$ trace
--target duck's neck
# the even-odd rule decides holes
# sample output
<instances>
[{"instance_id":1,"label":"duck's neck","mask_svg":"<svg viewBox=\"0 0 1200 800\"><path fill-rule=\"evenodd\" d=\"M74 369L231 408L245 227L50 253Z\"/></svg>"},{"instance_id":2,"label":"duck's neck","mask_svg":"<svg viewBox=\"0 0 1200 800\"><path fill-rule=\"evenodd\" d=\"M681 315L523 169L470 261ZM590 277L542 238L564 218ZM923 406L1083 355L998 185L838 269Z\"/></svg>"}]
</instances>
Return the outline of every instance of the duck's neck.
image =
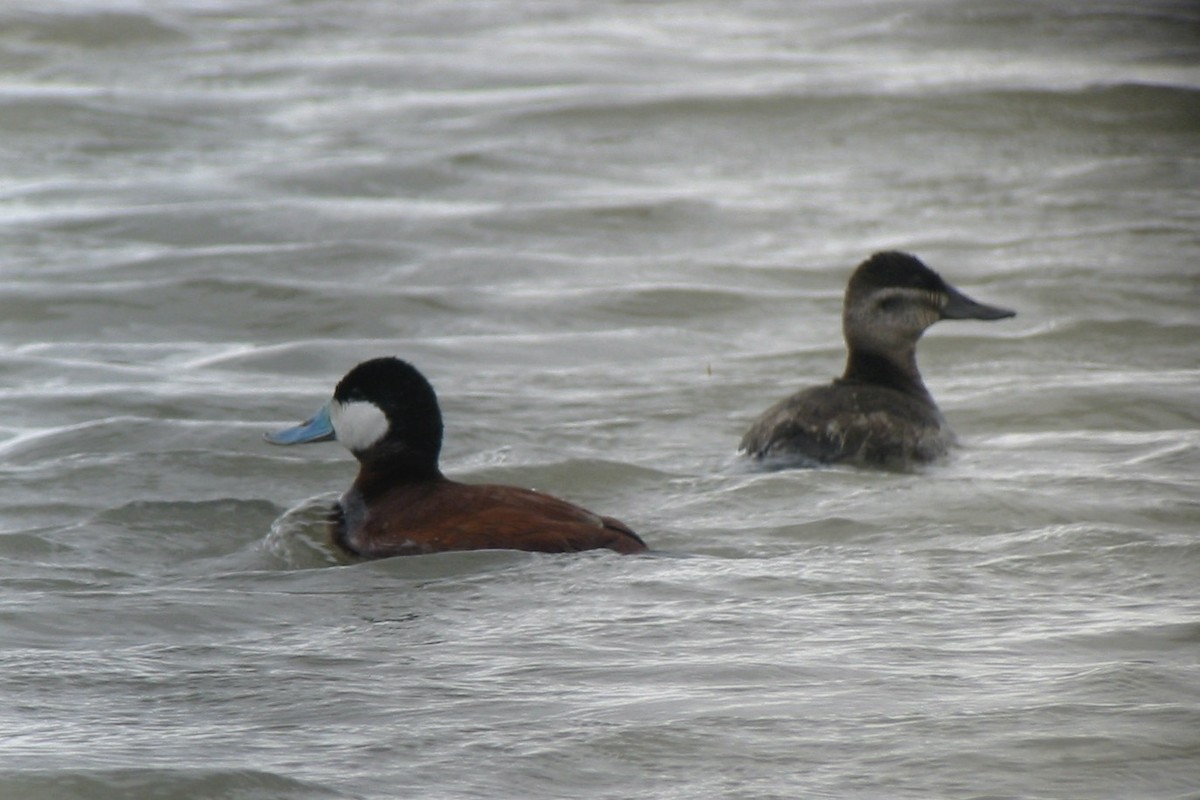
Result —
<instances>
[{"instance_id":1,"label":"duck's neck","mask_svg":"<svg viewBox=\"0 0 1200 800\"><path fill-rule=\"evenodd\" d=\"M398 486L409 485L444 480L436 462L416 461L398 458L383 460L372 460L361 463L359 472L352 487L368 503L373 499Z\"/></svg>"},{"instance_id":2,"label":"duck's neck","mask_svg":"<svg viewBox=\"0 0 1200 800\"><path fill-rule=\"evenodd\" d=\"M915 347L900 352L884 354L856 349L851 349L848 356L846 368L840 381L883 386L926 400L932 404L933 400L922 380L916 364Z\"/></svg>"},{"instance_id":3,"label":"duck's neck","mask_svg":"<svg viewBox=\"0 0 1200 800\"><path fill-rule=\"evenodd\" d=\"M352 554L368 557L372 551L369 540L365 532L370 516L370 508L374 501L399 487L409 487L446 480L435 463L416 466L410 461L399 460L387 461L372 460L362 463L355 481L334 506L329 522L333 540L340 548Z\"/></svg>"}]
</instances>

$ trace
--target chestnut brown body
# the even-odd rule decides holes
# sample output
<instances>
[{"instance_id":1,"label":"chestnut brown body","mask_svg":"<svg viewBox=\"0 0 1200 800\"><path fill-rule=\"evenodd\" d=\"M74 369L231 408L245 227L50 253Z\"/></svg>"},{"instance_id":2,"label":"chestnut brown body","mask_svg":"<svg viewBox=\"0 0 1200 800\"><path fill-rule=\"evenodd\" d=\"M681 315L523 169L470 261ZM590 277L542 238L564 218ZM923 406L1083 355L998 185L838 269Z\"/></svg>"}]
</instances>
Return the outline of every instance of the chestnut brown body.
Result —
<instances>
[{"instance_id":1,"label":"chestnut brown body","mask_svg":"<svg viewBox=\"0 0 1200 800\"><path fill-rule=\"evenodd\" d=\"M601 516L553 496L513 486L464 484L442 477L391 486L382 491L370 492L371 476L361 476L335 508L331 522L332 540L346 551L367 558L479 549L506 549L559 553L604 548L627 554L645 551L647 546L629 527L615 518Z\"/></svg>"}]
</instances>

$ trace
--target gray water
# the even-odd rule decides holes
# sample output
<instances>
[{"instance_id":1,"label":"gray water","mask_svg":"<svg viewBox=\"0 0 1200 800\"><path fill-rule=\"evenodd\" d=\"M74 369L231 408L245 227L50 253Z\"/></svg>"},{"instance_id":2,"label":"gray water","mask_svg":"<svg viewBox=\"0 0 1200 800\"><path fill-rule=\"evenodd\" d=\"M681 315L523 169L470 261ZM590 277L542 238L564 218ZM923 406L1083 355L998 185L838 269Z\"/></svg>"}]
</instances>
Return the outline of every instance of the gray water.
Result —
<instances>
[{"instance_id":1,"label":"gray water","mask_svg":"<svg viewBox=\"0 0 1200 800\"><path fill-rule=\"evenodd\" d=\"M0 23L0 798L1200 798L1200 7L1166 0L614 2L8 0ZM353 477L353 459L334 444L285 451L264 445L262 432L306 417L354 362L387 353L413 360L439 389L447 420L443 469L458 479L534 486L623 519L654 546L648 557L477 552L355 563L335 552L323 532L323 511ZM921 342L924 376L964 445L948 462L913 473L749 470L733 453L746 425L773 400L841 370L840 296L852 267L879 249L911 250L976 299L1018 309L1013 321L940 323Z\"/></svg>"}]
</instances>

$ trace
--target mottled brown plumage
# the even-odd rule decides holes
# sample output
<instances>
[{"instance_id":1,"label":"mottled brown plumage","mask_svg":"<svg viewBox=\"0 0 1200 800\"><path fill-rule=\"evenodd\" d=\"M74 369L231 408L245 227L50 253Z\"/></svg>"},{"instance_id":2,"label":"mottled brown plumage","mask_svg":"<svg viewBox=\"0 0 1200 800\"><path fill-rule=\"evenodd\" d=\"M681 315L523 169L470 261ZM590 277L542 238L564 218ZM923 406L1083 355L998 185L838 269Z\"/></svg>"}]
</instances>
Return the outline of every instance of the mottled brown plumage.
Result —
<instances>
[{"instance_id":1,"label":"mottled brown plumage","mask_svg":"<svg viewBox=\"0 0 1200 800\"><path fill-rule=\"evenodd\" d=\"M889 387L856 383L839 379L830 384L803 390L769 407L744 435L740 449L757 458L775 458L798 465L846 463L884 468L903 468L912 464L930 462L943 455L955 441L955 437L935 405Z\"/></svg>"}]
</instances>

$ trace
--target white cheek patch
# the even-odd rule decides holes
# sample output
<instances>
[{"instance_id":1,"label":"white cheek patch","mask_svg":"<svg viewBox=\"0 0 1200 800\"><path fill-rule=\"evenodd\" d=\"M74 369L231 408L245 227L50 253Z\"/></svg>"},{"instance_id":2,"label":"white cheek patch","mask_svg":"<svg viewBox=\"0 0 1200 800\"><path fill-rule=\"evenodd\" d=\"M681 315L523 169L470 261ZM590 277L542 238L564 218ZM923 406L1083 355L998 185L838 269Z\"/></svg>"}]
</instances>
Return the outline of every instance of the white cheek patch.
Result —
<instances>
[{"instance_id":1,"label":"white cheek patch","mask_svg":"<svg viewBox=\"0 0 1200 800\"><path fill-rule=\"evenodd\" d=\"M362 452L379 442L388 432L389 424L385 414L374 404L361 401L342 404L335 401L331 404L330 418L337 440L352 452Z\"/></svg>"}]
</instances>

